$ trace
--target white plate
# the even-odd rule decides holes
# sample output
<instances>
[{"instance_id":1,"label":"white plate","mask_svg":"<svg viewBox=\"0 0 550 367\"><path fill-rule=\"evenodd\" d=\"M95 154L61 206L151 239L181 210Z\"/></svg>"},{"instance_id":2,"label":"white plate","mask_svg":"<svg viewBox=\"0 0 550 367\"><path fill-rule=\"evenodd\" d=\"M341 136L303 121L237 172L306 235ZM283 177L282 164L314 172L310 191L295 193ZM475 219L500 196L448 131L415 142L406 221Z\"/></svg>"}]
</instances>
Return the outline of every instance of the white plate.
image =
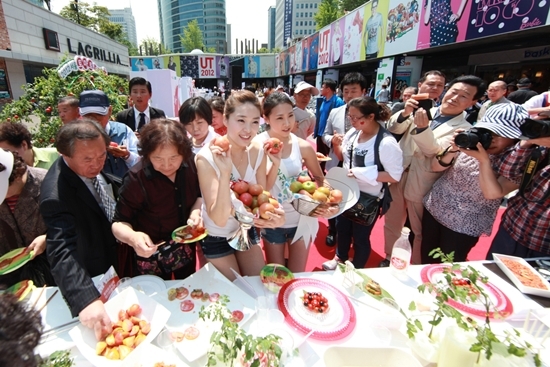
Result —
<instances>
[{"instance_id":1,"label":"white plate","mask_svg":"<svg viewBox=\"0 0 550 367\"><path fill-rule=\"evenodd\" d=\"M131 287L125 290L110 300L105 305L105 310L112 321L118 321L118 312L123 309L127 309L133 304L139 304L142 309L142 313L138 317L150 323L151 329L145 340L129 354L128 358L132 357L133 353L138 353L154 340L155 338L163 328L170 316L170 312L164 307L151 298ZM94 366L109 367L132 366L132 364L128 364L126 359L122 361L118 360L109 360L102 356L98 356L95 351L97 341L93 330L80 324L69 331L69 334L84 357Z\"/></svg>"},{"instance_id":2,"label":"white plate","mask_svg":"<svg viewBox=\"0 0 550 367\"><path fill-rule=\"evenodd\" d=\"M158 293L162 293L166 290L166 286L164 280L158 276L150 275L140 275L132 278L131 286L139 291L143 291L147 296L152 296Z\"/></svg>"},{"instance_id":3,"label":"white plate","mask_svg":"<svg viewBox=\"0 0 550 367\"><path fill-rule=\"evenodd\" d=\"M330 347L325 351L323 359L326 367L340 367L345 366L368 367L393 367L397 366L416 367L422 367L422 365L410 354L401 349L389 347L385 348L359 348L337 347Z\"/></svg>"},{"instance_id":4,"label":"white plate","mask_svg":"<svg viewBox=\"0 0 550 367\"><path fill-rule=\"evenodd\" d=\"M495 262L500 268L508 277L522 293L529 294L550 298L550 286L547 280L543 277L529 264L522 258L517 257L498 254L493 254L493 258L495 259ZM519 263L528 267L533 275L541 279L542 282L547 286L547 290L525 286L507 266L503 263L501 259L508 259L513 260Z\"/></svg>"},{"instance_id":5,"label":"white plate","mask_svg":"<svg viewBox=\"0 0 550 367\"><path fill-rule=\"evenodd\" d=\"M200 289L204 292L211 294L218 293L229 297L228 309L232 311L237 310L243 311L244 315L243 319L240 323L241 327L255 314L255 300L223 276L213 265L208 263L196 273L176 284L171 288L184 287L189 291L189 295L183 300L176 299L172 301L168 301L167 291L156 294L153 298L171 311L171 315L166 325L169 330L174 331L184 332L189 326L193 326L199 329L200 333L199 337L194 340L183 340L182 342L176 343L176 347L187 361L192 362L205 355L210 347L210 338L213 332L220 328L220 324L206 323L199 319L199 314L201 307L209 305L211 301L204 301L191 298L190 293L195 289ZM189 312L183 312L180 308L181 303L187 300L191 300L194 304L194 309Z\"/></svg>"}]
</instances>

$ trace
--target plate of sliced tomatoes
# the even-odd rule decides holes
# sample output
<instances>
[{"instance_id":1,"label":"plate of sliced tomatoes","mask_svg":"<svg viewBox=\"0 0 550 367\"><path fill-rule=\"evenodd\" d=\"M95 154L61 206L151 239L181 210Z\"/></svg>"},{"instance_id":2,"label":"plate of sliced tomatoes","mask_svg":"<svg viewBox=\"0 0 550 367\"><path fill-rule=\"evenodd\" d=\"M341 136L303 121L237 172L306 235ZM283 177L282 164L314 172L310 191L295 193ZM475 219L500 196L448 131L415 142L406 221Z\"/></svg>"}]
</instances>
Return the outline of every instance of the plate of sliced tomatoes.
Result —
<instances>
[{"instance_id":1,"label":"plate of sliced tomatoes","mask_svg":"<svg viewBox=\"0 0 550 367\"><path fill-rule=\"evenodd\" d=\"M205 238L208 234L208 233L205 227L200 226L202 227L187 225L180 227L176 228L172 233L172 238L175 242L187 244L187 243L191 243L199 241Z\"/></svg>"}]
</instances>

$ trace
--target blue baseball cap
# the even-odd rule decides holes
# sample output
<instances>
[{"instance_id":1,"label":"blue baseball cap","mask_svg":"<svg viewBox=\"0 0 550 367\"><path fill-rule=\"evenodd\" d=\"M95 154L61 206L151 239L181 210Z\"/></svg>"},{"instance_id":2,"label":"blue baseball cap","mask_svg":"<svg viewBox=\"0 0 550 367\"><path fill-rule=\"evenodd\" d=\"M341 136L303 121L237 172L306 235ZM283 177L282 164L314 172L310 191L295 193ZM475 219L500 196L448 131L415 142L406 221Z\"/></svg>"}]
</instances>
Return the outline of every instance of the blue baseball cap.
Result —
<instances>
[{"instance_id":1,"label":"blue baseball cap","mask_svg":"<svg viewBox=\"0 0 550 367\"><path fill-rule=\"evenodd\" d=\"M109 100L107 96L104 92L97 90L90 90L84 91L80 94L80 100L79 105L80 109L80 113L83 117L84 115L94 113L102 115L107 115L109 111L110 104Z\"/></svg>"}]
</instances>

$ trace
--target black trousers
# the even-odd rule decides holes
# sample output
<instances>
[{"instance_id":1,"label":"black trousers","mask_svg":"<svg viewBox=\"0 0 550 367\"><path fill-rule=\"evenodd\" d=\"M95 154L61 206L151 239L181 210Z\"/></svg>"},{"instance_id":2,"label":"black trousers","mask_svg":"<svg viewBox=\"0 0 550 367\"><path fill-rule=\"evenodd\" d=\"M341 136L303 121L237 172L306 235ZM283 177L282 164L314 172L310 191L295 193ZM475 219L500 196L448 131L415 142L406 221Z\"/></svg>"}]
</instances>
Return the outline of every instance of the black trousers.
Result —
<instances>
[{"instance_id":1,"label":"black trousers","mask_svg":"<svg viewBox=\"0 0 550 367\"><path fill-rule=\"evenodd\" d=\"M424 208L422 223L422 233L421 256L421 260L423 264L432 263L439 263L440 259L434 259L428 255L432 250L439 247L443 253L448 254L454 251L454 261L461 262L465 261L469 252L476 244L479 238L456 232L446 227L440 223L433 217L429 211Z\"/></svg>"}]
</instances>

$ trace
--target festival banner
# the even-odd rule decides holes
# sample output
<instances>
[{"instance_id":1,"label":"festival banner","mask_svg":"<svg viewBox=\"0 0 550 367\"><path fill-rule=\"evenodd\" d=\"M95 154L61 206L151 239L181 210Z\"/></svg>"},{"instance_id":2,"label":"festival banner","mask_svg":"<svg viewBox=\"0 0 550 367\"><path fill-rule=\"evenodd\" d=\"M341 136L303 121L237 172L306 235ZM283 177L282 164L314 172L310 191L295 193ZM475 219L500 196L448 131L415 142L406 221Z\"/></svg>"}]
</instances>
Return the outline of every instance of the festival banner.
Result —
<instances>
[{"instance_id":1,"label":"festival banner","mask_svg":"<svg viewBox=\"0 0 550 367\"><path fill-rule=\"evenodd\" d=\"M418 34L420 26L420 6L423 0L390 0L389 5L389 9L386 17L387 21L385 42L383 55L395 55L412 51L416 49Z\"/></svg>"},{"instance_id":2,"label":"festival banner","mask_svg":"<svg viewBox=\"0 0 550 367\"><path fill-rule=\"evenodd\" d=\"M205 55L201 55L198 57L199 61L199 79L209 79L217 77L216 72L216 56Z\"/></svg>"},{"instance_id":3,"label":"festival banner","mask_svg":"<svg viewBox=\"0 0 550 367\"><path fill-rule=\"evenodd\" d=\"M470 7L466 5L466 0L425 0L425 6L421 6L422 12L420 19L420 27L417 42L417 50L465 41L470 11ZM461 13L461 7L464 7ZM484 0L476 0L480 2ZM511 0L504 0L506 2Z\"/></svg>"},{"instance_id":4,"label":"festival banner","mask_svg":"<svg viewBox=\"0 0 550 367\"><path fill-rule=\"evenodd\" d=\"M347 14L344 19L345 20L344 37L344 49L342 63L343 64L356 62L361 60L362 37L358 36L363 34L363 21L365 9L365 5Z\"/></svg>"},{"instance_id":5,"label":"festival banner","mask_svg":"<svg viewBox=\"0 0 550 367\"><path fill-rule=\"evenodd\" d=\"M515 0L499 1L479 0L472 2L469 17L466 39L469 40L506 33L545 25L549 12L550 2L537 0Z\"/></svg>"},{"instance_id":6,"label":"festival banner","mask_svg":"<svg viewBox=\"0 0 550 367\"><path fill-rule=\"evenodd\" d=\"M280 64L279 62L280 58L280 54L277 54L276 53L274 63L275 61L274 70L275 76L280 76Z\"/></svg>"},{"instance_id":7,"label":"festival banner","mask_svg":"<svg viewBox=\"0 0 550 367\"><path fill-rule=\"evenodd\" d=\"M197 56L180 56L180 61L181 77L184 77L199 78L199 71L198 60Z\"/></svg>"},{"instance_id":8,"label":"festival banner","mask_svg":"<svg viewBox=\"0 0 550 367\"><path fill-rule=\"evenodd\" d=\"M146 57L139 56L135 57L130 57L130 62L132 67L132 71L146 71L150 69L153 69L153 57Z\"/></svg>"},{"instance_id":9,"label":"festival banner","mask_svg":"<svg viewBox=\"0 0 550 367\"><path fill-rule=\"evenodd\" d=\"M260 57L255 55L249 55L244 57L244 77L247 78L256 78L260 76Z\"/></svg>"},{"instance_id":10,"label":"festival banner","mask_svg":"<svg viewBox=\"0 0 550 367\"><path fill-rule=\"evenodd\" d=\"M292 21L293 1L291 0L284 0L284 17L283 15L284 21L283 26L284 28L283 33L284 37L283 42L283 47L287 47L288 46L287 41L292 38L292 25L293 27Z\"/></svg>"},{"instance_id":11,"label":"festival banner","mask_svg":"<svg viewBox=\"0 0 550 367\"><path fill-rule=\"evenodd\" d=\"M294 59L293 63L294 67L294 73L300 73L302 70L303 50L303 43L302 41L298 41L295 45Z\"/></svg>"},{"instance_id":12,"label":"festival banner","mask_svg":"<svg viewBox=\"0 0 550 367\"><path fill-rule=\"evenodd\" d=\"M220 78L228 78L229 64L230 61L228 56L216 56L216 65L217 65L216 69L217 77Z\"/></svg>"},{"instance_id":13,"label":"festival banner","mask_svg":"<svg viewBox=\"0 0 550 367\"><path fill-rule=\"evenodd\" d=\"M309 45L311 37L307 37L301 41L302 43L302 72L308 71L309 69Z\"/></svg>"},{"instance_id":14,"label":"festival banner","mask_svg":"<svg viewBox=\"0 0 550 367\"><path fill-rule=\"evenodd\" d=\"M169 69L175 72L177 76L181 76L181 71L180 67L179 56L173 55L169 56L167 56L163 57L164 65L163 63L163 68L165 69Z\"/></svg>"},{"instance_id":15,"label":"festival banner","mask_svg":"<svg viewBox=\"0 0 550 367\"><path fill-rule=\"evenodd\" d=\"M282 51L284 52L279 53L279 63L278 61L279 69L278 67L279 71L278 77L279 76L289 75L288 74L285 70L287 70L288 69L286 65L287 59L287 55L286 51Z\"/></svg>"},{"instance_id":16,"label":"festival banner","mask_svg":"<svg viewBox=\"0 0 550 367\"><path fill-rule=\"evenodd\" d=\"M394 57L388 57L390 58L385 58L379 61L379 66L377 70L377 76L375 90L375 97L382 88L382 85L387 85L388 89L390 89L392 85L392 77L394 62Z\"/></svg>"},{"instance_id":17,"label":"festival banner","mask_svg":"<svg viewBox=\"0 0 550 367\"><path fill-rule=\"evenodd\" d=\"M329 61L329 66L336 66L341 64L342 60L344 40L345 18L342 18L331 24L331 49Z\"/></svg>"},{"instance_id":18,"label":"festival banner","mask_svg":"<svg viewBox=\"0 0 550 367\"><path fill-rule=\"evenodd\" d=\"M260 73L259 77L264 78L272 78L276 76L275 71L275 58L271 55L260 55L259 58L260 58L259 65L260 69Z\"/></svg>"},{"instance_id":19,"label":"festival banner","mask_svg":"<svg viewBox=\"0 0 550 367\"><path fill-rule=\"evenodd\" d=\"M288 66L287 74L292 74L294 73L296 68L295 65L295 46L294 45L290 47L289 47L287 51L287 58L288 62L286 64L287 68Z\"/></svg>"},{"instance_id":20,"label":"festival banner","mask_svg":"<svg viewBox=\"0 0 550 367\"><path fill-rule=\"evenodd\" d=\"M361 41L361 51L360 60L380 58L383 54L387 33L386 23L387 25L387 17L389 2L387 1L371 0L364 8L364 16L363 31Z\"/></svg>"},{"instance_id":21,"label":"festival banner","mask_svg":"<svg viewBox=\"0 0 550 367\"><path fill-rule=\"evenodd\" d=\"M309 37L309 70L313 70L317 69L318 61L318 48L319 38L319 34L318 32Z\"/></svg>"},{"instance_id":22,"label":"festival banner","mask_svg":"<svg viewBox=\"0 0 550 367\"><path fill-rule=\"evenodd\" d=\"M329 65L330 51L331 27L330 25L323 28L319 31L319 42L318 61L317 68L319 69L328 67Z\"/></svg>"}]
</instances>

